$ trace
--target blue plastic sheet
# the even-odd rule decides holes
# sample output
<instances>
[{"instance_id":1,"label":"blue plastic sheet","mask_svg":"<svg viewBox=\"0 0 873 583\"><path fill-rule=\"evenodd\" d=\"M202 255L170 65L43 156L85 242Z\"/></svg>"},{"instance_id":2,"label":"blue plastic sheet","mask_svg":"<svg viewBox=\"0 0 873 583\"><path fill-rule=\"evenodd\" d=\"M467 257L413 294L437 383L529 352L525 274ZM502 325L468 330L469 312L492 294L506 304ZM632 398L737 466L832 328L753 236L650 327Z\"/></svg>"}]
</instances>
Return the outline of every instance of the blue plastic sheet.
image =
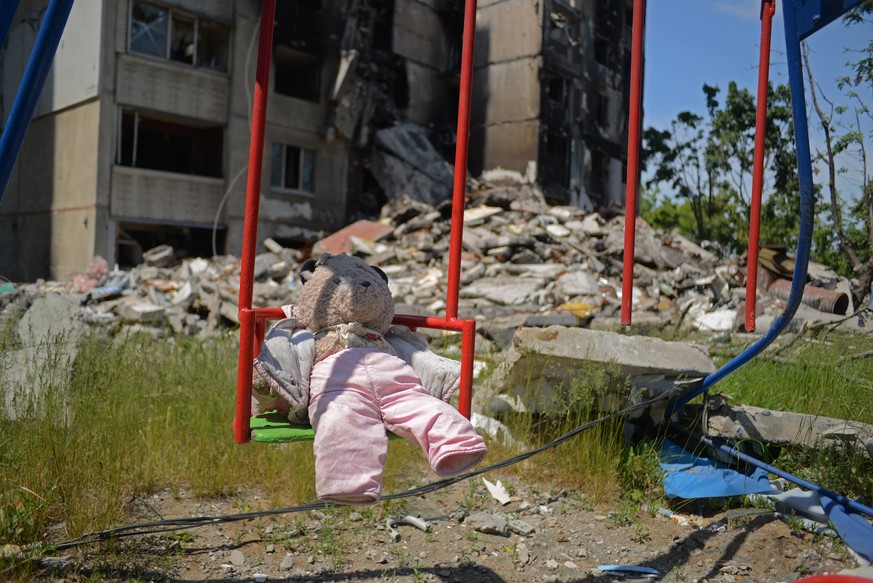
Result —
<instances>
[{"instance_id":1,"label":"blue plastic sheet","mask_svg":"<svg viewBox=\"0 0 873 583\"><path fill-rule=\"evenodd\" d=\"M717 461L691 453L669 440L665 440L660 452L660 466L665 473L663 483L666 495L670 498L704 498L725 497L759 493L770 493L773 489L769 481L769 475L766 471L756 468L748 474L732 469Z\"/></svg>"},{"instance_id":2,"label":"blue plastic sheet","mask_svg":"<svg viewBox=\"0 0 873 583\"><path fill-rule=\"evenodd\" d=\"M859 514L849 512L846 508L834 500L824 495L819 494L822 505L830 521L842 540L858 555L869 563L873 562L873 526Z\"/></svg>"}]
</instances>

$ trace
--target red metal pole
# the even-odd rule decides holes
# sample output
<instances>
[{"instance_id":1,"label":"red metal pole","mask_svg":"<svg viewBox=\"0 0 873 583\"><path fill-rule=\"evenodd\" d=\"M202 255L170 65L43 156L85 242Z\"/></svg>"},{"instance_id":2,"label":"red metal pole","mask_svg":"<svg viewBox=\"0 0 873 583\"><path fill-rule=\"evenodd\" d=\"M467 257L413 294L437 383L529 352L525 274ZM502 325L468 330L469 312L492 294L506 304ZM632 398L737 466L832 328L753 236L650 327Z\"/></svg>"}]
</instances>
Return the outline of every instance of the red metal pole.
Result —
<instances>
[{"instance_id":1,"label":"red metal pole","mask_svg":"<svg viewBox=\"0 0 873 583\"><path fill-rule=\"evenodd\" d=\"M632 49L628 138L627 170L626 183L625 238L622 291L621 325L630 326L632 319L631 311L632 307L634 254L635 250L635 229L637 209L637 199L639 168L639 155L641 111L642 75L642 58L644 30L645 0L635 0L633 12Z\"/></svg>"},{"instance_id":2,"label":"red metal pole","mask_svg":"<svg viewBox=\"0 0 873 583\"><path fill-rule=\"evenodd\" d=\"M771 40L772 18L775 12L775 0L762 0L761 17L762 22L759 67L753 178L751 198L750 223L747 271L745 326L747 332L752 332L757 328L755 319L760 221L764 166L764 153L766 133L766 114L768 99L769 69L769 60Z\"/></svg>"},{"instance_id":3,"label":"red metal pole","mask_svg":"<svg viewBox=\"0 0 873 583\"><path fill-rule=\"evenodd\" d=\"M471 93L477 0L466 0L464 22L457 131L457 142L455 159L452 207L452 216L446 304L446 319L455 319L458 315L458 304L465 198L470 116Z\"/></svg>"},{"instance_id":4,"label":"red metal pole","mask_svg":"<svg viewBox=\"0 0 873 583\"><path fill-rule=\"evenodd\" d=\"M253 353L253 341L256 319L252 309L254 263L256 247L264 140L273 29L275 14L275 0L263 0L262 6L256 79L254 94L246 195L239 295L240 341L236 411L233 427L236 443L244 443L250 440L251 394L251 380Z\"/></svg>"}]
</instances>

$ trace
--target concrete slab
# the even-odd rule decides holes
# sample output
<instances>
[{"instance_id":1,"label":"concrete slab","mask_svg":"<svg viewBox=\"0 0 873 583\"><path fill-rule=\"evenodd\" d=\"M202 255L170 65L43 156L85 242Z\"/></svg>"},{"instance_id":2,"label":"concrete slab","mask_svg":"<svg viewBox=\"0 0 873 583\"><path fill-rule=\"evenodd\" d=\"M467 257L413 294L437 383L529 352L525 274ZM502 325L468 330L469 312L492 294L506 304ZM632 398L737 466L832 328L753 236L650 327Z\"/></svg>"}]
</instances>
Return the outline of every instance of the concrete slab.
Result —
<instances>
[{"instance_id":1,"label":"concrete slab","mask_svg":"<svg viewBox=\"0 0 873 583\"><path fill-rule=\"evenodd\" d=\"M710 401L707 425L710 435L733 439L750 439L761 442L774 443L790 443L811 446L821 445L824 440L837 440L864 448L873 458L873 426L858 422L806 414L778 411L749 406L735 406L719 395L714 395Z\"/></svg>"},{"instance_id":2,"label":"concrete slab","mask_svg":"<svg viewBox=\"0 0 873 583\"><path fill-rule=\"evenodd\" d=\"M35 300L19 322L17 332L23 348L0 355L0 380L5 388L3 413L11 419L49 414L55 416L65 408L66 391L77 354L79 341L84 331L84 326L78 316L78 306L69 298L54 293Z\"/></svg>"},{"instance_id":3,"label":"concrete slab","mask_svg":"<svg viewBox=\"0 0 873 583\"><path fill-rule=\"evenodd\" d=\"M534 294L545 287L545 280L538 278L508 277L483 277L465 286L459 293L460 297L471 298L483 298L500 305L519 305L531 300Z\"/></svg>"},{"instance_id":4,"label":"concrete slab","mask_svg":"<svg viewBox=\"0 0 873 583\"><path fill-rule=\"evenodd\" d=\"M653 396L672 387L676 380L703 376L717 369L702 348L681 342L670 342L655 338L624 335L606 331L553 326L545 328L519 328L504 360L487 382L474 395L474 408L486 414L497 414L509 407L519 411L543 413L561 412L556 410L584 380L589 372L601 376L594 382L599 386L585 398L595 398L600 410L614 410L626 403L633 390L646 396ZM618 393L611 392L609 386L621 386Z\"/></svg>"}]
</instances>

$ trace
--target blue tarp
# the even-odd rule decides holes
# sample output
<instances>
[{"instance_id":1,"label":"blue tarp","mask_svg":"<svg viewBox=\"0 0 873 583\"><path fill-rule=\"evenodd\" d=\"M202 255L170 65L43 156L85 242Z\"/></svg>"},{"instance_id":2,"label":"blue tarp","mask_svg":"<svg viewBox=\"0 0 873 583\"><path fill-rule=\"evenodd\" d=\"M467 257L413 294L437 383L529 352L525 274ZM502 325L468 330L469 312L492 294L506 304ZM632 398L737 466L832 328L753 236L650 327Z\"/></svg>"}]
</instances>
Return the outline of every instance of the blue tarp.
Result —
<instances>
[{"instance_id":1,"label":"blue tarp","mask_svg":"<svg viewBox=\"0 0 873 583\"><path fill-rule=\"evenodd\" d=\"M663 483L666 494L669 498L703 498L724 497L758 493L769 493L773 491L766 471L756 468L749 474L742 473L714 460L689 452L670 440L665 440L660 452L660 466L665 473Z\"/></svg>"}]
</instances>

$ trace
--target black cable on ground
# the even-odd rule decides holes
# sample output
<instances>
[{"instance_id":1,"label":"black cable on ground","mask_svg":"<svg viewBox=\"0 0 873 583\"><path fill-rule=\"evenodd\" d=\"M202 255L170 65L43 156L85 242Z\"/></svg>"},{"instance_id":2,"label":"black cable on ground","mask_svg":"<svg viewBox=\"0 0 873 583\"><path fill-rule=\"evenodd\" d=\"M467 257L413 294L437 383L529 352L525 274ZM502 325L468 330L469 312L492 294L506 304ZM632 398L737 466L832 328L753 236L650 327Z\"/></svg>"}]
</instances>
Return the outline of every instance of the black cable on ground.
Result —
<instances>
[{"instance_id":1,"label":"black cable on ground","mask_svg":"<svg viewBox=\"0 0 873 583\"><path fill-rule=\"evenodd\" d=\"M270 516L323 509L335 505L323 502L318 502L297 506L236 514L169 519L125 525L109 529L87 533L67 541L51 544L57 550L116 539L150 534L161 533ZM676 389L662 393L656 397L588 422L571 430L555 439L537 448L483 468L398 493L382 496L379 501L394 500L418 496L441 489L482 474L507 467L528 459L533 456L555 447L588 429L608 421L626 416L675 395Z\"/></svg>"}]
</instances>

